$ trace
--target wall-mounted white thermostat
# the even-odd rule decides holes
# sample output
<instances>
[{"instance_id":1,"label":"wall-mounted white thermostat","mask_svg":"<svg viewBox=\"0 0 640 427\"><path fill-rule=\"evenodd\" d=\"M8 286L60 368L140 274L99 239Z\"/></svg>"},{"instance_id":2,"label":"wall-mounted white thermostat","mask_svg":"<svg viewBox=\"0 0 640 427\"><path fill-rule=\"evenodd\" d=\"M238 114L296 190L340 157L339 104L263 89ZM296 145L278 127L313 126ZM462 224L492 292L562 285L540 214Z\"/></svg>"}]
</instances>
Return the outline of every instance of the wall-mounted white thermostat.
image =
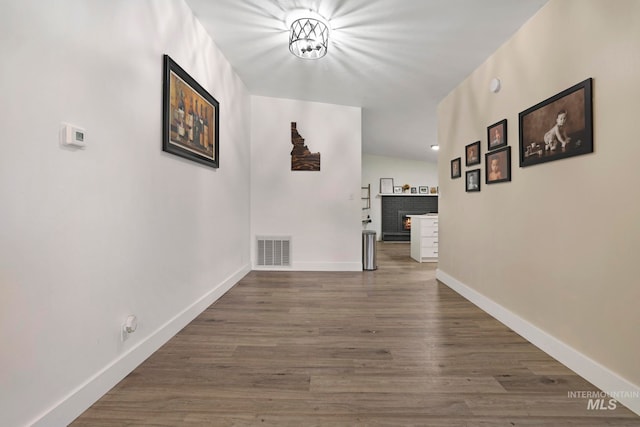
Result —
<instances>
[{"instance_id":1,"label":"wall-mounted white thermostat","mask_svg":"<svg viewBox=\"0 0 640 427\"><path fill-rule=\"evenodd\" d=\"M61 141L62 145L69 145L81 147L86 147L86 134L85 130L76 126L62 122Z\"/></svg>"}]
</instances>

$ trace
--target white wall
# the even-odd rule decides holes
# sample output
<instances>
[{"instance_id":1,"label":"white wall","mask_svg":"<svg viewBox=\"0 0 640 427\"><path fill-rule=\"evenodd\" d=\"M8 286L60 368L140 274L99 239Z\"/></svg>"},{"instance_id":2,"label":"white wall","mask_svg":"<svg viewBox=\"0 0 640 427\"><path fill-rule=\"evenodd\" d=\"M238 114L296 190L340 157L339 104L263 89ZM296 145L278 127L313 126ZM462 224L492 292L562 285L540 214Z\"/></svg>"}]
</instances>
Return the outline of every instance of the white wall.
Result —
<instances>
[{"instance_id":1,"label":"white wall","mask_svg":"<svg viewBox=\"0 0 640 427\"><path fill-rule=\"evenodd\" d=\"M251 195L251 241L253 266L257 269L255 236L292 236L292 270L310 270L357 271L362 269L360 185L361 169L361 108L256 96L252 96ZM311 152L321 152L321 168L320 172L306 171L291 171L291 122L297 122L297 129Z\"/></svg>"},{"instance_id":2,"label":"white wall","mask_svg":"<svg viewBox=\"0 0 640 427\"><path fill-rule=\"evenodd\" d=\"M640 122L637 118L640 83L637 77L640 60L640 2L627 0L612 2L601 0L552 0L510 40L441 102L438 110L440 145L440 239L439 278L482 295L520 319L534 335L543 336L555 356L592 382L608 391L630 390L640 394L640 321L637 255L640 251L640 198L638 194L640 146L635 135L640 134ZM593 77L593 107L594 153L522 168L518 168L518 113L589 77ZM486 148L486 127L505 117L508 121L508 140L512 150L512 182L482 186L481 193L464 193L464 179L449 179L449 160L463 155L465 143L480 139ZM495 95L487 90L492 77L502 78L503 89ZM634 398L625 403L640 413L640 400Z\"/></svg>"},{"instance_id":3,"label":"white wall","mask_svg":"<svg viewBox=\"0 0 640 427\"><path fill-rule=\"evenodd\" d=\"M40 418L41 425L65 425L249 270L249 210L250 100L247 90L182 0L60 1L4 0L0 17L0 91L2 100L0 174L0 366L0 424L6 426L28 425ZM161 152L162 55L167 53L220 101L220 169L216 170ZM88 147L82 150L64 149L58 143L59 124L64 120L86 128ZM139 329L124 342L119 341L121 324L129 313L139 316Z\"/></svg>"},{"instance_id":4,"label":"white wall","mask_svg":"<svg viewBox=\"0 0 640 427\"><path fill-rule=\"evenodd\" d=\"M363 154L362 159L362 186L371 185L371 208L369 212L372 222L366 225L366 229L377 231L377 239L381 240L382 235L381 230L381 197L379 196L380 188L380 178L394 178L394 186L400 186L404 184L408 184L413 187L425 186L432 187L438 187L438 171L436 163L406 159L395 158L368 154Z\"/></svg>"}]
</instances>

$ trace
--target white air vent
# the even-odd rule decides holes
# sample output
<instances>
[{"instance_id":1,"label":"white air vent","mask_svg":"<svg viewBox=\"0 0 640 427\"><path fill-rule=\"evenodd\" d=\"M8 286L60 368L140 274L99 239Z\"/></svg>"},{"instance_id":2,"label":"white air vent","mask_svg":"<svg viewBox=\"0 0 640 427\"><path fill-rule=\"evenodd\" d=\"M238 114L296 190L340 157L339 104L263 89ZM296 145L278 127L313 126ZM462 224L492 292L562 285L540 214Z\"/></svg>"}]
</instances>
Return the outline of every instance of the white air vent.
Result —
<instances>
[{"instance_id":1,"label":"white air vent","mask_svg":"<svg viewBox=\"0 0 640 427\"><path fill-rule=\"evenodd\" d=\"M291 237L257 237L257 266L290 266Z\"/></svg>"}]
</instances>

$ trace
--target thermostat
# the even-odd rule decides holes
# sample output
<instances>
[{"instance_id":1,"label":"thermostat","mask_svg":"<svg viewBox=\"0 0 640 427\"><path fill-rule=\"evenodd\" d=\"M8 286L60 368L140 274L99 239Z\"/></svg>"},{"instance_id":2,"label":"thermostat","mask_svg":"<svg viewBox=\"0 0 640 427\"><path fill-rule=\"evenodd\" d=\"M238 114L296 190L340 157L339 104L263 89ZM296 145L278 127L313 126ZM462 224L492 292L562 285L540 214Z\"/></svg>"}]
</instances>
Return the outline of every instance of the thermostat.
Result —
<instances>
[{"instance_id":1,"label":"thermostat","mask_svg":"<svg viewBox=\"0 0 640 427\"><path fill-rule=\"evenodd\" d=\"M62 122L61 141L62 145L69 145L81 147L86 147L86 134L85 130L76 126Z\"/></svg>"}]
</instances>

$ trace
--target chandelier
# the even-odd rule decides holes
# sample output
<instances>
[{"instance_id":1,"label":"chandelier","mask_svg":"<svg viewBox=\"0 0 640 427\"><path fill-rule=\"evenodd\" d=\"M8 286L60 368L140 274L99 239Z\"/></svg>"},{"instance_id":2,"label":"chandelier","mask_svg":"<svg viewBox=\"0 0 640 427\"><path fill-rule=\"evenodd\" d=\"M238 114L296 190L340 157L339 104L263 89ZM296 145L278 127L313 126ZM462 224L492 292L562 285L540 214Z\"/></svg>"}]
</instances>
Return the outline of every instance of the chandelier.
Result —
<instances>
[{"instance_id":1,"label":"chandelier","mask_svg":"<svg viewBox=\"0 0 640 427\"><path fill-rule=\"evenodd\" d=\"M289 49L291 53L300 58L307 59L319 59L325 56L327 52L328 44L329 29L325 20L315 13L307 11L306 16L297 18L293 20L290 26L289 39Z\"/></svg>"}]
</instances>

